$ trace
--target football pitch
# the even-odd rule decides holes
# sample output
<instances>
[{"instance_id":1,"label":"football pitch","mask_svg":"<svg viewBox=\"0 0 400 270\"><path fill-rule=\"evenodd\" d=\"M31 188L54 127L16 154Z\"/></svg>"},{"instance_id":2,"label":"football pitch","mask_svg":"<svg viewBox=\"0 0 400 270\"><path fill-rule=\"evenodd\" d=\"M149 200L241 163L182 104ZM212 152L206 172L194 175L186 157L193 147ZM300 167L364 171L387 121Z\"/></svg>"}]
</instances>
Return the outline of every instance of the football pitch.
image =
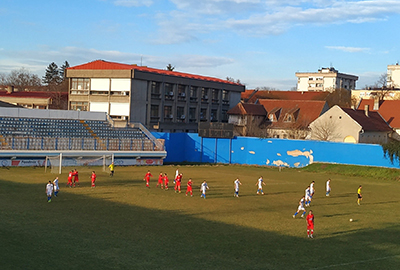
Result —
<instances>
[{"instance_id":1,"label":"football pitch","mask_svg":"<svg viewBox=\"0 0 400 270\"><path fill-rule=\"evenodd\" d=\"M346 269L400 269L400 181L393 180L341 175L324 172L309 172L303 169L282 169L250 166L222 165L178 166L183 175L182 193L174 193L172 181L177 166L167 165L159 167L116 167L114 178L99 167L78 167L80 187L66 188L68 168L64 168L60 180L59 197L53 197L51 203L47 203L45 184L57 175L44 172L44 168L0 168L0 269L7 269ZM307 238L305 219L292 217L306 188L314 179L316 191L311 206L305 210L313 210L315 217L314 239ZM159 172L168 173L171 187L168 191L155 188ZM266 185L264 189L265 195L256 195L256 183L259 176L263 176ZM208 184L207 199L200 198L199 187L204 179ZM185 196L186 184L190 177L193 181L194 197ZM233 182L237 177L242 182L238 199L234 197ZM363 185L363 201L358 207L356 193L359 185ZM143 178L149 168L152 174L150 188L146 188ZM325 197L325 181L330 177L332 191L330 197ZM93 169L97 174L96 188L90 188L90 174Z\"/></svg>"}]
</instances>

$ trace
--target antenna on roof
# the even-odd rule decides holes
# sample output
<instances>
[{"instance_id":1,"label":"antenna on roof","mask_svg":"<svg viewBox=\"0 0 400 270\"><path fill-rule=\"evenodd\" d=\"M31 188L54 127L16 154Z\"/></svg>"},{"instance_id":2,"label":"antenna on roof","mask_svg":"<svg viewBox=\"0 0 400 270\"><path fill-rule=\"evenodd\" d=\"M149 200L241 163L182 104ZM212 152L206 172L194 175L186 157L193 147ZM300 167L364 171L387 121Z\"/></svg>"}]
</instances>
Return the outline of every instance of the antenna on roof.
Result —
<instances>
[{"instance_id":1,"label":"antenna on roof","mask_svg":"<svg viewBox=\"0 0 400 270\"><path fill-rule=\"evenodd\" d=\"M143 58L141 54L141 67L142 65L142 58Z\"/></svg>"}]
</instances>

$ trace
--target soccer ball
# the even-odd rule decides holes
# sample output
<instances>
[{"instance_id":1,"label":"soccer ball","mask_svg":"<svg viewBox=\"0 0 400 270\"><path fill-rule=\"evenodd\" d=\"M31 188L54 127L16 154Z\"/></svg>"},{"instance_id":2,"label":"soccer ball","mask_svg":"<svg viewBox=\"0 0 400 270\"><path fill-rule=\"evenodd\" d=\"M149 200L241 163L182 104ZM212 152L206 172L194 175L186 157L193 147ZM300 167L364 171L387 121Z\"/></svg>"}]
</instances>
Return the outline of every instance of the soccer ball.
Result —
<instances>
[{"instance_id":1,"label":"soccer ball","mask_svg":"<svg viewBox=\"0 0 400 270\"><path fill-rule=\"evenodd\" d=\"M352 219L348 220L351 222L354 220Z\"/></svg>"}]
</instances>

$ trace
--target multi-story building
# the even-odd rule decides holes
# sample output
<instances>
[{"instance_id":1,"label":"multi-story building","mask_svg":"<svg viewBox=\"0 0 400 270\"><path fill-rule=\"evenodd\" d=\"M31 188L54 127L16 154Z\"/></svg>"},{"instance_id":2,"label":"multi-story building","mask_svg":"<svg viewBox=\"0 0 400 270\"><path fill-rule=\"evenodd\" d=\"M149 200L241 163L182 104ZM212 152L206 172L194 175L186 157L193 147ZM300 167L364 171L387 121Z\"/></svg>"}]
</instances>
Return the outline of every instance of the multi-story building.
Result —
<instances>
[{"instance_id":1,"label":"multi-story building","mask_svg":"<svg viewBox=\"0 0 400 270\"><path fill-rule=\"evenodd\" d=\"M319 72L296 72L295 74L298 79L297 86L297 91L327 91L332 92L337 89L345 89L349 90L355 89L358 78L357 76L341 73L339 73L335 68L332 67L328 68L322 68L317 71Z\"/></svg>"},{"instance_id":2,"label":"multi-story building","mask_svg":"<svg viewBox=\"0 0 400 270\"><path fill-rule=\"evenodd\" d=\"M387 88L392 89L396 89L400 88L400 66L397 62L396 65L388 65L387 68Z\"/></svg>"},{"instance_id":3,"label":"multi-story building","mask_svg":"<svg viewBox=\"0 0 400 270\"><path fill-rule=\"evenodd\" d=\"M151 130L175 132L196 132L200 121L223 122L228 122L227 111L240 101L241 94L245 89L244 85L220 79L210 77L133 65L96 60L92 62L68 68L65 73L69 81L69 110L98 111L105 112L111 116L116 123L140 122Z\"/></svg>"}]
</instances>

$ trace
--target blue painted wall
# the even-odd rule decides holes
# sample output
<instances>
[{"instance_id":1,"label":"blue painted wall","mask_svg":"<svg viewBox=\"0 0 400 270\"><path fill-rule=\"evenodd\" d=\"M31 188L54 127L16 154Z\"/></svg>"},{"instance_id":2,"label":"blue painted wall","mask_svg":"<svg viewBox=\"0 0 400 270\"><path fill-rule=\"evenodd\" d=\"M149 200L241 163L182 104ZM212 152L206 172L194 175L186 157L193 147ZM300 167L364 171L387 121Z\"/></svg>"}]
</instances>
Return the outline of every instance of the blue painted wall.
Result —
<instances>
[{"instance_id":1,"label":"blue painted wall","mask_svg":"<svg viewBox=\"0 0 400 270\"><path fill-rule=\"evenodd\" d=\"M259 165L281 166L294 167L304 167L314 162L333 163L355 165L374 166L394 168L400 168L398 164L392 164L389 159L385 158L381 145L361 144L354 144L298 140L273 139L271 138L265 139L245 137L238 137L231 139L202 138L194 133L160 133L154 132L153 135L157 138L165 139L165 146L168 154L164 162L190 162L229 163Z\"/></svg>"}]
</instances>

